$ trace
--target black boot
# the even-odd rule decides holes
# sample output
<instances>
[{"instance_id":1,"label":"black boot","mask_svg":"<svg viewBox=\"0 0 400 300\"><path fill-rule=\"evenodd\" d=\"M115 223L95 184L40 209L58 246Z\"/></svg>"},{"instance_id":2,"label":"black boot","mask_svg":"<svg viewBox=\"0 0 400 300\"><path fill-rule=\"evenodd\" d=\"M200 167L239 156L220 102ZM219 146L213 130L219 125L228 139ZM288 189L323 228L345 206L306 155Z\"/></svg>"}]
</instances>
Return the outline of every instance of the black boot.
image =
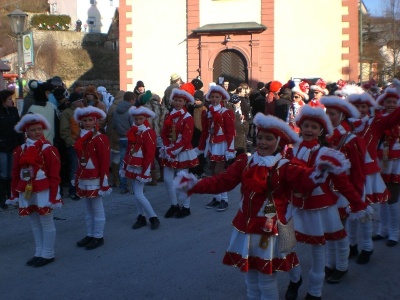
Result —
<instances>
[{"instance_id":1,"label":"black boot","mask_svg":"<svg viewBox=\"0 0 400 300\"><path fill-rule=\"evenodd\" d=\"M133 224L132 228L134 229L138 229L147 225L147 222L145 216L144 216L140 214L139 214L137 218L137 221Z\"/></svg>"},{"instance_id":2,"label":"black boot","mask_svg":"<svg viewBox=\"0 0 400 300\"><path fill-rule=\"evenodd\" d=\"M359 252L358 251L358 245L356 244L354 245L350 245L349 258L357 256Z\"/></svg>"},{"instance_id":3,"label":"black boot","mask_svg":"<svg viewBox=\"0 0 400 300\"><path fill-rule=\"evenodd\" d=\"M285 295L285 299L288 300L296 300L298 295L298 291L300 287L302 284L302 277L300 277L299 281L295 283L291 281L290 282Z\"/></svg>"},{"instance_id":4,"label":"black boot","mask_svg":"<svg viewBox=\"0 0 400 300\"><path fill-rule=\"evenodd\" d=\"M8 197L7 196L7 180L6 180L2 178L0 180L0 208L5 209L9 208L8 207L8 206L9 205L5 204L5 201L10 198Z\"/></svg>"},{"instance_id":5,"label":"black boot","mask_svg":"<svg viewBox=\"0 0 400 300\"><path fill-rule=\"evenodd\" d=\"M160 222L158 218L156 217L153 217L149 218L149 220L151 224L151 229L153 230L158 229L158 228L160 224Z\"/></svg>"}]
</instances>

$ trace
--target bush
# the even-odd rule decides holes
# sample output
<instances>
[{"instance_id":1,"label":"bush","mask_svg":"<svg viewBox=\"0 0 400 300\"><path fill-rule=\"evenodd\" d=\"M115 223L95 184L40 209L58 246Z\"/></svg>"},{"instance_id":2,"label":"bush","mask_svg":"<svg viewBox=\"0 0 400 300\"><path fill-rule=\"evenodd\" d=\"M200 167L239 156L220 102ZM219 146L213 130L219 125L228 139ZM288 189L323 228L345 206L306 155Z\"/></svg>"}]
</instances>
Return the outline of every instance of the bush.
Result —
<instances>
[{"instance_id":1,"label":"bush","mask_svg":"<svg viewBox=\"0 0 400 300\"><path fill-rule=\"evenodd\" d=\"M31 26L36 28L40 30L54 30L58 31L69 30L71 26L71 17L67 15L52 15L40 14L32 17L31 22Z\"/></svg>"}]
</instances>

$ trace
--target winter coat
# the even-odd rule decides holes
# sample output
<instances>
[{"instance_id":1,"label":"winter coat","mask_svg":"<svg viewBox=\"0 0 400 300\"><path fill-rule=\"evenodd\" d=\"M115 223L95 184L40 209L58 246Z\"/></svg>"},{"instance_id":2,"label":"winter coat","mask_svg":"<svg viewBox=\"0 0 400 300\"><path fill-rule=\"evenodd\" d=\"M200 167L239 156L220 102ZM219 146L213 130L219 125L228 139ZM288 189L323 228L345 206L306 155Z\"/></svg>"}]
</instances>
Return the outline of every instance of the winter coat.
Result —
<instances>
[{"instance_id":1,"label":"winter coat","mask_svg":"<svg viewBox=\"0 0 400 300\"><path fill-rule=\"evenodd\" d=\"M2 105L0 105L0 152L12 152L16 146L20 145L22 141L20 136L15 132L14 127L18 122L20 118L16 107L5 107Z\"/></svg>"},{"instance_id":2,"label":"winter coat","mask_svg":"<svg viewBox=\"0 0 400 300\"><path fill-rule=\"evenodd\" d=\"M117 106L113 114L113 118L112 125L117 131L119 138L127 138L126 134L131 127L134 123L134 121L133 116L129 114L129 108L134 105L133 104L127 101L123 101L116 105Z\"/></svg>"}]
</instances>

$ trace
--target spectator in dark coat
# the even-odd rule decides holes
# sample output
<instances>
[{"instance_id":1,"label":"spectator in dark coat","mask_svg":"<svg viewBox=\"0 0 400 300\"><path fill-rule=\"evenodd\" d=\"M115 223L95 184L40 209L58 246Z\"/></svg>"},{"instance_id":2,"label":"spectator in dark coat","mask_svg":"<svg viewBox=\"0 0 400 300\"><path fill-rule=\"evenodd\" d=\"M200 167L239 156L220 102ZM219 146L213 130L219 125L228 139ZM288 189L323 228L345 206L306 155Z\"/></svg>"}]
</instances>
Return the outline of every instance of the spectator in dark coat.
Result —
<instances>
[{"instance_id":1,"label":"spectator in dark coat","mask_svg":"<svg viewBox=\"0 0 400 300\"><path fill-rule=\"evenodd\" d=\"M0 102L1 100L0 109L0 206L3 210L7 208L5 201L11 196L11 180L12 158L12 153L15 147L22 144L22 137L15 132L14 127L20 120L17 108L14 105L12 98L14 91L2 90L0 93Z\"/></svg>"}]
</instances>

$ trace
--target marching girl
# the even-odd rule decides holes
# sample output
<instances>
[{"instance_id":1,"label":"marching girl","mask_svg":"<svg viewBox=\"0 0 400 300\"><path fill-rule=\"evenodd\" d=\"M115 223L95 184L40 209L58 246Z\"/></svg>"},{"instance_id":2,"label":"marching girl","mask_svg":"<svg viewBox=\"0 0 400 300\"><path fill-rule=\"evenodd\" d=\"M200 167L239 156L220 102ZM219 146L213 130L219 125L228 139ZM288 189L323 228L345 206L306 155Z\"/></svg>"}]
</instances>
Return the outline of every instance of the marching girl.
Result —
<instances>
[{"instance_id":1,"label":"marching girl","mask_svg":"<svg viewBox=\"0 0 400 300\"><path fill-rule=\"evenodd\" d=\"M232 223L234 227L229 246L223 259L224 264L239 268L244 273L248 299L279 299L277 284L277 271L288 271L299 264L298 259L293 249L296 243L293 228L291 233L295 243L290 247L280 248L280 243L288 238L281 229L284 224L289 227L290 217L287 210L292 188L305 193L311 192L317 185L318 177L322 183L328 174L319 170L319 165L309 168L291 163L282 157L284 146L298 141L298 136L285 122L271 115L266 116L258 112L253 121L257 129L257 145L256 152L248 158L246 154L240 154L232 165L223 173L197 181L194 176L179 173L176 179L176 185L181 188L187 186L188 194L201 193L218 193L231 190L241 183L241 194L240 207ZM336 164L341 165L335 158L330 157Z\"/></svg>"},{"instance_id":2,"label":"marching girl","mask_svg":"<svg viewBox=\"0 0 400 300\"><path fill-rule=\"evenodd\" d=\"M365 168L366 156L366 149L365 142L359 137L352 133L353 129L348 118L358 118L360 114L356 107L347 101L337 96L321 97L321 103L326 107L326 113L329 117L334 128L333 135L327 139L329 146L343 153L349 159L351 166L348 176L350 181L358 195L365 201L365 192L366 172ZM335 256L336 258L336 264L344 264L344 255L346 255L346 264L348 264L348 257L355 256L359 253L356 245L358 221L356 218L351 218L346 225L349 239L344 240L350 244L350 254L349 249L344 249L344 241L338 242L334 245L329 243L328 248L327 267L332 268L335 264ZM357 260L360 264L364 264L368 262L373 252L372 235L372 221L364 219L360 226L362 241L362 250ZM337 205L343 221L346 222L347 215L346 208L352 199L339 192L339 199ZM337 280L328 280L329 283L335 283L342 280L338 276ZM368 211L372 210L371 207Z\"/></svg>"},{"instance_id":3,"label":"marching girl","mask_svg":"<svg viewBox=\"0 0 400 300\"><path fill-rule=\"evenodd\" d=\"M223 87L216 85L210 87L205 97L210 103L208 110L203 112L202 119L202 133L197 151L199 153L204 153L204 156L209 158L211 166L212 175L222 174L226 161L235 158L235 147L234 143L235 131L235 117L234 112L223 106L223 101L229 101L230 97L228 93ZM225 211L228 207L228 197L227 192L222 192L222 193L214 195L212 201L205 206L209 209L217 208L217 211Z\"/></svg>"},{"instance_id":4,"label":"marching girl","mask_svg":"<svg viewBox=\"0 0 400 300\"><path fill-rule=\"evenodd\" d=\"M59 173L61 165L59 154L56 148L48 141L44 137L43 130L50 130L51 128L48 122L42 115L36 114L25 114L14 128L18 132L24 132L27 138L24 144L16 148L13 154L12 181L11 188L11 198L5 203L10 204L19 203L19 216L29 216L30 223L35 242L35 255L25 263L29 266L41 267L49 263L53 262L55 258L54 247L56 235L56 230L53 219L52 210L62 206L62 202L59 192L59 187L60 181Z\"/></svg>"},{"instance_id":5,"label":"marching girl","mask_svg":"<svg viewBox=\"0 0 400 300\"><path fill-rule=\"evenodd\" d=\"M399 102L400 98L398 88L400 83L397 79L393 79L398 89L387 88L384 93L377 98L377 103L384 107L384 112L383 117L398 121L395 125L385 130L384 134L379 143L378 153L379 165L382 170L381 175L389 190L391 195L388 202L380 205L380 222L378 231L372 240L380 240L388 238L386 245L392 247L398 244L400 220L400 210L399 206L400 190L400 124L398 115L399 113Z\"/></svg>"},{"instance_id":6,"label":"marching girl","mask_svg":"<svg viewBox=\"0 0 400 300\"><path fill-rule=\"evenodd\" d=\"M359 119L350 119L350 120L355 128L353 132L364 140L367 148L365 169L366 167L366 189L365 191L367 203L385 203L389 197L389 193L382 179L378 162L378 146L379 140L387 129L393 128L398 122L400 114L400 109L397 110L397 114L390 114L385 117L379 116L371 116L372 110L377 110L379 106L370 94L366 92L359 94L349 94L346 99L357 108L360 114Z\"/></svg>"},{"instance_id":7,"label":"marching girl","mask_svg":"<svg viewBox=\"0 0 400 300\"><path fill-rule=\"evenodd\" d=\"M85 198L86 212L85 220L86 222L86 236L76 243L78 247L84 247L88 250L94 249L104 244L103 234L106 219L104 209L102 196L109 195L112 191L108 183L110 151L109 142L107 136L97 131L97 121L106 119L106 115L104 111L95 107L90 106L83 108L77 108L74 113L74 117L77 122L81 124L80 136L76 141L74 145L78 159L78 166L75 181L78 197Z\"/></svg>"},{"instance_id":8,"label":"marching girl","mask_svg":"<svg viewBox=\"0 0 400 300\"><path fill-rule=\"evenodd\" d=\"M194 128L194 119L187 110L186 105L194 105L194 87L192 83L182 84L181 89L176 88L172 90L170 98L172 105L172 111L166 115L161 135L163 145L160 150L161 163L164 168L164 180L168 196L171 202L171 206L163 217L168 218L174 217L181 218L188 217L191 213L190 208L190 198L182 196L181 192L177 194L173 186L173 180L176 171L187 169L191 168L199 164L196 153L191 144ZM181 208L178 203L178 198L183 202Z\"/></svg>"},{"instance_id":9,"label":"marching girl","mask_svg":"<svg viewBox=\"0 0 400 300\"><path fill-rule=\"evenodd\" d=\"M145 214L148 216L151 224L151 229L154 230L161 224L150 203L143 193L144 183L152 181L151 172L151 166L156 154L156 149L157 139L155 130L151 129L149 124L146 118L153 118L156 116L154 112L147 108L142 106L138 108L134 106L129 109L129 114L133 116L134 120L134 124L127 133L128 141L128 150L124 159L121 175L132 179L132 185L135 197L135 201L138 211L137 221L132 227L134 230L147 225Z\"/></svg>"},{"instance_id":10,"label":"marching girl","mask_svg":"<svg viewBox=\"0 0 400 300\"><path fill-rule=\"evenodd\" d=\"M345 230L336 205L338 197L331 187L332 182L336 189L351 200L351 211L355 213L362 211L367 207L360 197L354 190L353 186L349 184L346 172L351 166L342 153L323 146L325 142L324 135L331 135L333 130L330 120L322 108L314 108L304 105L296 119L296 123L301 131L301 141L291 149L292 153L288 153L288 157L293 157L291 161L310 167L320 160L318 156L323 157L325 152L331 153L341 161L343 167L330 174L327 181L315 189L311 193L305 194L295 190L292 197L293 215L297 241L303 243L311 245L312 265L309 274L309 284L306 299L321 299L324 278L331 282L337 282L347 274L348 264L348 243ZM325 268L325 246L337 241L340 247L347 251L338 263L333 261L329 268ZM300 277L301 271L298 266L290 272L292 278L286 293L286 299L296 299L298 290L302 282Z\"/></svg>"}]
</instances>

